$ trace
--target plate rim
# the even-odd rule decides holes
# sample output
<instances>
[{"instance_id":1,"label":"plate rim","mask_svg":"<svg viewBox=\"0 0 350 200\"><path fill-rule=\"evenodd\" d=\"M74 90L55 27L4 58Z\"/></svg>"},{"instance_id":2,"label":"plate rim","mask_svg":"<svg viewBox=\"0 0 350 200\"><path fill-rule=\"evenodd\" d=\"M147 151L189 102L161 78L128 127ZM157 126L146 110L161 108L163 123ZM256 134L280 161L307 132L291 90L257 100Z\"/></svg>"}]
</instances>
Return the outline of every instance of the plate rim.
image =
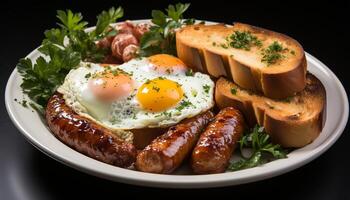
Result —
<instances>
[{"instance_id":1,"label":"plate rim","mask_svg":"<svg viewBox=\"0 0 350 200\"><path fill-rule=\"evenodd\" d=\"M111 174L103 170L92 169L91 167L82 165L77 162L72 161L62 156L57 154L31 136L31 135L15 117L13 107L14 102L10 98L10 89L11 85L14 81L16 75L19 75L15 66L7 82L5 94L5 103L7 111L13 123L25 138L35 147L48 156L62 163L80 171L99 177L115 181L136 185L149 186L167 188L192 188L217 187L241 184L258 181L265 179L274 177L293 170L302 166L310 162L318 157L326 151L336 142L343 132L347 123L349 115L349 103L347 95L343 85L337 77L326 65L310 54L306 52L305 53L307 60L319 66L320 70L325 70L327 74L331 75L331 78L334 82L341 93L341 97L339 101L343 102L344 109L342 115L337 127L332 134L327 137L320 145L315 148L310 150L304 158L293 162L291 166L287 166L277 167L269 172L260 173L251 175L246 175L238 179L234 179L226 175L234 172L229 172L222 174L198 175L164 175L147 173L120 168L119 167L120 174ZM37 48L36 48L25 57L30 57L38 53ZM115 167L90 158L99 163L106 168ZM254 171L255 167L250 169L244 170L249 174L250 171ZM134 22L142 22L150 20L131 20ZM90 27L87 31L92 29L95 27ZM202 176L205 180L201 180ZM86 156L82 154L80 155L86 157ZM181 178L180 182L178 178Z\"/></svg>"}]
</instances>

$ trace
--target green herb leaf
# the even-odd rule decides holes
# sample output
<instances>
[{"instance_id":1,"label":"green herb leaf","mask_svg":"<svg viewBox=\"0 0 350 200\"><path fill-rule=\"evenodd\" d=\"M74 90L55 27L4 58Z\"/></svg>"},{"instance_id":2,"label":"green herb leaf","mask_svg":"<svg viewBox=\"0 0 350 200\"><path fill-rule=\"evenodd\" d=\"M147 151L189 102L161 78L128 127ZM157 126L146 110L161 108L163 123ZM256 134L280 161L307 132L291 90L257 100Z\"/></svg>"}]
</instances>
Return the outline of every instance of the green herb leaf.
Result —
<instances>
[{"instance_id":1,"label":"green herb leaf","mask_svg":"<svg viewBox=\"0 0 350 200\"><path fill-rule=\"evenodd\" d=\"M91 73L87 73L85 76L86 80L87 79L91 77Z\"/></svg>"},{"instance_id":2,"label":"green herb leaf","mask_svg":"<svg viewBox=\"0 0 350 200\"><path fill-rule=\"evenodd\" d=\"M203 89L205 93L209 93L210 87L209 85L203 85Z\"/></svg>"},{"instance_id":3,"label":"green herb leaf","mask_svg":"<svg viewBox=\"0 0 350 200\"><path fill-rule=\"evenodd\" d=\"M183 100L183 102L182 100L180 104L176 109L177 111L181 111L187 107L191 106L195 106L189 101Z\"/></svg>"},{"instance_id":4,"label":"green herb leaf","mask_svg":"<svg viewBox=\"0 0 350 200\"><path fill-rule=\"evenodd\" d=\"M231 93L232 95L236 95L237 91L235 88L231 88Z\"/></svg>"},{"instance_id":5,"label":"green herb leaf","mask_svg":"<svg viewBox=\"0 0 350 200\"><path fill-rule=\"evenodd\" d=\"M181 19L182 19L182 16L185 11L189 8L190 4L189 3L183 4L179 3L174 7L173 5L169 5L168 8L167 10L166 8L167 14L168 12L168 17L172 18L173 20L177 22Z\"/></svg>"},{"instance_id":6,"label":"green herb leaf","mask_svg":"<svg viewBox=\"0 0 350 200\"><path fill-rule=\"evenodd\" d=\"M175 5L169 5L166 11L166 15L163 11L157 10L152 10L152 20L153 26L151 26L150 31L146 33L141 37L140 42L140 49L139 56L149 56L162 53L167 54L176 55L176 45L175 30L185 25L193 24L196 21L193 19L183 20L183 13L189 8L190 4L183 4L179 3Z\"/></svg>"},{"instance_id":7,"label":"green herb leaf","mask_svg":"<svg viewBox=\"0 0 350 200\"><path fill-rule=\"evenodd\" d=\"M61 27L61 28L66 29L69 31L83 30L87 27L86 26L88 23L84 21L82 21L82 17L81 13L74 13L70 10L66 10L66 12L61 10L58 10L57 13L57 18L62 22L57 24Z\"/></svg>"},{"instance_id":8,"label":"green herb leaf","mask_svg":"<svg viewBox=\"0 0 350 200\"><path fill-rule=\"evenodd\" d=\"M108 27L109 27L111 23L115 23L117 19L123 17L124 13L123 9L120 7L119 7L116 9L113 7L106 11L102 11L97 17L97 21L96 28L93 32L94 36L98 36L104 32L105 32Z\"/></svg>"},{"instance_id":9,"label":"green herb leaf","mask_svg":"<svg viewBox=\"0 0 350 200\"><path fill-rule=\"evenodd\" d=\"M108 52L104 49L98 48L95 42L100 37L109 34L114 34L116 33L108 29L109 23L112 23L123 15L123 11L120 7L117 9L112 8L108 11L104 11L98 16L97 29L98 30L88 33L83 30L86 28L87 22L83 21L82 15L79 13L74 13L70 10L63 11L61 10L57 11L58 24L60 28L55 28L45 31L45 37L39 50L42 53L48 57L48 60L41 56L33 62L29 59L21 59L17 65L18 72L23 76L23 82L21 85L23 92L35 103L29 102L30 105L37 110L43 111L46 105L48 100L56 90L63 82L68 72L75 67L82 61L89 61L98 62L102 60ZM66 39L67 41L66 46L64 43Z\"/></svg>"},{"instance_id":10,"label":"green herb leaf","mask_svg":"<svg viewBox=\"0 0 350 200\"><path fill-rule=\"evenodd\" d=\"M192 69L188 69L190 70L186 71L185 75L186 73L186 76L194 76L193 70Z\"/></svg>"},{"instance_id":11,"label":"green herb leaf","mask_svg":"<svg viewBox=\"0 0 350 200\"><path fill-rule=\"evenodd\" d=\"M78 52L80 53L83 60L86 61L95 62L99 62L104 58L107 53L107 49L98 48L96 44L95 43L95 38L91 37L89 33L85 33L87 32L80 30L82 31L76 31L72 32L68 35L69 39L69 47L73 49L73 51Z\"/></svg>"},{"instance_id":12,"label":"green herb leaf","mask_svg":"<svg viewBox=\"0 0 350 200\"><path fill-rule=\"evenodd\" d=\"M251 168L258 166L265 163L263 159L262 158L262 153L259 151L254 153L253 152L252 156L247 159L242 159L234 163L230 164L230 167L229 165L228 170L235 171L244 169Z\"/></svg>"},{"instance_id":13,"label":"green herb leaf","mask_svg":"<svg viewBox=\"0 0 350 200\"><path fill-rule=\"evenodd\" d=\"M278 144L273 144L269 135L265 132L263 127L256 125L251 131L251 132L242 136L239 142L242 159L236 162L231 163L227 170L234 171L254 167L266 163L267 159L265 158L263 153L271 155L274 159L287 158L287 151ZM252 148L253 153L249 157L245 157L242 152L244 147Z\"/></svg>"},{"instance_id":14,"label":"green herb leaf","mask_svg":"<svg viewBox=\"0 0 350 200\"><path fill-rule=\"evenodd\" d=\"M273 157L278 159L282 158L286 158L287 157L286 155L286 151L278 144L270 144L272 143L268 144L263 148L262 147L261 151L271 153Z\"/></svg>"},{"instance_id":15,"label":"green herb leaf","mask_svg":"<svg viewBox=\"0 0 350 200\"><path fill-rule=\"evenodd\" d=\"M193 18L188 18L190 19L186 19L182 22L187 25L191 25L195 23L196 20ZM202 23L201 21L200 23Z\"/></svg>"},{"instance_id":16,"label":"green herb leaf","mask_svg":"<svg viewBox=\"0 0 350 200\"><path fill-rule=\"evenodd\" d=\"M168 17L164 14L165 13L159 10L152 10L152 20L151 20L153 24L160 26L158 27L163 27L166 23L166 18Z\"/></svg>"},{"instance_id":17,"label":"green herb leaf","mask_svg":"<svg viewBox=\"0 0 350 200\"><path fill-rule=\"evenodd\" d=\"M151 29L150 31L145 33L142 37L140 42L141 50L143 50L147 49L151 47L156 47L160 49L161 40L163 39L161 33L157 30L153 30Z\"/></svg>"},{"instance_id":18,"label":"green herb leaf","mask_svg":"<svg viewBox=\"0 0 350 200\"><path fill-rule=\"evenodd\" d=\"M50 61L45 60L43 57L39 57L34 65L32 63L30 59L21 59L17 65L18 72L23 76L23 82L21 85L22 91L26 94L37 104L42 107L46 106L47 101L56 90L58 86L62 84L66 75L69 71L71 69L78 65L81 59L79 54L74 52L70 50L65 50L51 46L47 46L48 54L50 58Z\"/></svg>"},{"instance_id":19,"label":"green herb leaf","mask_svg":"<svg viewBox=\"0 0 350 200\"><path fill-rule=\"evenodd\" d=\"M64 45L64 39L67 33L64 29L61 29L53 28L49 30L46 30L44 33L44 34L46 38L43 42L45 44L49 42L56 44L63 47Z\"/></svg>"}]
</instances>

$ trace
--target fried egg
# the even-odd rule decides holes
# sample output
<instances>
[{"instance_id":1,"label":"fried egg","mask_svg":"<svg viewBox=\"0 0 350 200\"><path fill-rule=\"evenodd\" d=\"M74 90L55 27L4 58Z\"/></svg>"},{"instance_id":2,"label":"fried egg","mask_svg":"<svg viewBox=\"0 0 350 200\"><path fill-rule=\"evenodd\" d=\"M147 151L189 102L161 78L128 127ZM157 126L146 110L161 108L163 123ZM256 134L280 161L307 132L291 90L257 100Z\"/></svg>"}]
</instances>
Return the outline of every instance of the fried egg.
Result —
<instances>
[{"instance_id":1,"label":"fried egg","mask_svg":"<svg viewBox=\"0 0 350 200\"><path fill-rule=\"evenodd\" d=\"M160 54L145 58L137 58L118 66L114 65L106 65L82 62L76 69L71 70L65 79L64 83L58 88L58 92L62 93L67 105L80 115L90 119L105 127L113 130L122 129L126 130L142 128L167 127L175 124L186 118L189 118L201 113L213 107L214 103L213 97L214 83L209 76L201 73L189 73L189 69L179 58L164 54Z\"/></svg>"}]
</instances>

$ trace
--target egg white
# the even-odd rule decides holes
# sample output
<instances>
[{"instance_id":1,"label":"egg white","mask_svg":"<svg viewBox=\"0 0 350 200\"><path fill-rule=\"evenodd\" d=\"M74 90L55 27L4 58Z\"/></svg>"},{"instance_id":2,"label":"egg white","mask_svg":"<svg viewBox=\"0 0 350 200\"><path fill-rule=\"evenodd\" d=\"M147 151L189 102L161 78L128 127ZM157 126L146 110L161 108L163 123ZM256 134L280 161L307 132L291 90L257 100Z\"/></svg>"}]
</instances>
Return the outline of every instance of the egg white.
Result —
<instances>
[{"instance_id":1,"label":"egg white","mask_svg":"<svg viewBox=\"0 0 350 200\"><path fill-rule=\"evenodd\" d=\"M151 63L145 58L138 58L118 66L111 66L112 70L118 68L130 74L135 83L135 87L130 96L116 100L111 103L105 103L99 100L93 95L88 86L89 75L104 71L106 68L94 63L87 63L83 62L75 69L71 70L65 79L64 83L58 88L58 92L62 93L67 105L71 107L74 111L80 115L90 119L107 128L114 130L118 130L122 129L126 130L142 128L167 127L175 124L186 118L192 117L212 108L214 104L213 94L214 90L214 83L209 76L198 72L191 76L187 76L183 73L167 74L161 74L156 71L152 70ZM136 97L137 89L139 87L148 80L154 79L159 77L162 77L176 82L180 84L185 96L179 104L162 112L152 112L142 109ZM190 102L188 106L184 106L180 110L182 101Z\"/></svg>"}]
</instances>

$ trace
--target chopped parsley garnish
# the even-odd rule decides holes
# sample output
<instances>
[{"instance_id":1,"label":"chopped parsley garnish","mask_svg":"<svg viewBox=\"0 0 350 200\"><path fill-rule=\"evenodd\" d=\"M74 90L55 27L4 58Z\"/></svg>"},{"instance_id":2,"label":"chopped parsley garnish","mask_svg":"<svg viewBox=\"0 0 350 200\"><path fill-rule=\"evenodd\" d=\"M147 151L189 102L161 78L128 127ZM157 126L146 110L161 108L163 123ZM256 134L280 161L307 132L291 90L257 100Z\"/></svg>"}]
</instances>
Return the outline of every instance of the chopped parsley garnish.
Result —
<instances>
[{"instance_id":1,"label":"chopped parsley garnish","mask_svg":"<svg viewBox=\"0 0 350 200\"><path fill-rule=\"evenodd\" d=\"M22 104L23 107L28 107L27 102L26 100L22 100L21 104Z\"/></svg>"},{"instance_id":2,"label":"chopped parsley garnish","mask_svg":"<svg viewBox=\"0 0 350 200\"><path fill-rule=\"evenodd\" d=\"M87 79L91 77L91 73L87 73L85 76L86 80Z\"/></svg>"},{"instance_id":3,"label":"chopped parsley garnish","mask_svg":"<svg viewBox=\"0 0 350 200\"><path fill-rule=\"evenodd\" d=\"M279 60L285 57L284 54L283 56L284 51L288 51L288 49L287 48L283 48L282 44L276 41L275 41L265 49L263 50L262 54L263 56L261 60L262 62L266 62L269 65L274 64Z\"/></svg>"},{"instance_id":4,"label":"chopped parsley garnish","mask_svg":"<svg viewBox=\"0 0 350 200\"><path fill-rule=\"evenodd\" d=\"M228 49L228 46L225 44L221 44L220 46L225 49Z\"/></svg>"},{"instance_id":5,"label":"chopped parsley garnish","mask_svg":"<svg viewBox=\"0 0 350 200\"><path fill-rule=\"evenodd\" d=\"M295 55L296 54L294 50L292 50L289 52L293 55Z\"/></svg>"},{"instance_id":6,"label":"chopped parsley garnish","mask_svg":"<svg viewBox=\"0 0 350 200\"><path fill-rule=\"evenodd\" d=\"M149 80L148 78L145 83L146 84L150 84L151 82L150 78Z\"/></svg>"},{"instance_id":7,"label":"chopped parsley garnish","mask_svg":"<svg viewBox=\"0 0 350 200\"><path fill-rule=\"evenodd\" d=\"M24 99L22 101L18 101L17 97L16 99L15 97L14 101L20 104L24 107L27 108L28 107L28 103L27 105L28 102Z\"/></svg>"},{"instance_id":8,"label":"chopped parsley garnish","mask_svg":"<svg viewBox=\"0 0 350 200\"><path fill-rule=\"evenodd\" d=\"M192 89L191 92L192 96L195 97L197 96L198 92L196 90Z\"/></svg>"},{"instance_id":9,"label":"chopped parsley garnish","mask_svg":"<svg viewBox=\"0 0 350 200\"><path fill-rule=\"evenodd\" d=\"M279 144L272 143L270 136L265 132L264 127L259 127L261 126L256 125L249 133L242 136L239 142L240 146L241 155L242 159L236 162L232 162L227 169L233 171L249 168L255 167L262 164L269 162L270 160L268 156L272 157L275 159L287 158L287 150L283 149ZM252 148L253 153L247 157L243 154L243 148L247 148L245 147Z\"/></svg>"},{"instance_id":10,"label":"chopped parsley garnish","mask_svg":"<svg viewBox=\"0 0 350 200\"><path fill-rule=\"evenodd\" d=\"M231 94L236 95L237 91L235 88L231 88L230 92L231 90Z\"/></svg>"},{"instance_id":11,"label":"chopped parsley garnish","mask_svg":"<svg viewBox=\"0 0 350 200\"><path fill-rule=\"evenodd\" d=\"M119 71L117 70L112 70L112 74L115 76L117 76L119 73Z\"/></svg>"},{"instance_id":12,"label":"chopped parsley garnish","mask_svg":"<svg viewBox=\"0 0 350 200\"><path fill-rule=\"evenodd\" d=\"M260 40L250 32L248 31L236 31L226 39L228 41L228 45L231 47L239 49L243 49L249 51L251 47L255 46L260 47L262 46L262 44L261 40Z\"/></svg>"},{"instance_id":13,"label":"chopped parsley garnish","mask_svg":"<svg viewBox=\"0 0 350 200\"><path fill-rule=\"evenodd\" d=\"M190 70L186 71L185 75L186 73L186 76L194 76L194 73L192 69L188 69Z\"/></svg>"},{"instance_id":14,"label":"chopped parsley garnish","mask_svg":"<svg viewBox=\"0 0 350 200\"><path fill-rule=\"evenodd\" d=\"M189 107L190 106L195 106L189 101L187 101L183 100L183 102L182 100L180 104L176 109L177 111L181 111L185 108Z\"/></svg>"},{"instance_id":15,"label":"chopped parsley garnish","mask_svg":"<svg viewBox=\"0 0 350 200\"><path fill-rule=\"evenodd\" d=\"M155 86L154 86L151 88L157 92L159 92L160 88Z\"/></svg>"},{"instance_id":16,"label":"chopped parsley garnish","mask_svg":"<svg viewBox=\"0 0 350 200\"><path fill-rule=\"evenodd\" d=\"M179 88L183 85L177 82L175 82L177 88Z\"/></svg>"},{"instance_id":17,"label":"chopped parsley garnish","mask_svg":"<svg viewBox=\"0 0 350 200\"><path fill-rule=\"evenodd\" d=\"M210 86L208 85L203 85L204 92L208 94L210 89Z\"/></svg>"},{"instance_id":18,"label":"chopped parsley garnish","mask_svg":"<svg viewBox=\"0 0 350 200\"><path fill-rule=\"evenodd\" d=\"M173 115L171 114L173 113L165 111L160 113L156 115L155 116L155 117L159 117L164 116L169 118Z\"/></svg>"},{"instance_id":19,"label":"chopped parsley garnish","mask_svg":"<svg viewBox=\"0 0 350 200\"><path fill-rule=\"evenodd\" d=\"M120 74L129 75L127 76L131 76L134 74L130 73L129 73L119 68L111 70L108 70L112 72L111 73L115 76L119 75Z\"/></svg>"}]
</instances>

